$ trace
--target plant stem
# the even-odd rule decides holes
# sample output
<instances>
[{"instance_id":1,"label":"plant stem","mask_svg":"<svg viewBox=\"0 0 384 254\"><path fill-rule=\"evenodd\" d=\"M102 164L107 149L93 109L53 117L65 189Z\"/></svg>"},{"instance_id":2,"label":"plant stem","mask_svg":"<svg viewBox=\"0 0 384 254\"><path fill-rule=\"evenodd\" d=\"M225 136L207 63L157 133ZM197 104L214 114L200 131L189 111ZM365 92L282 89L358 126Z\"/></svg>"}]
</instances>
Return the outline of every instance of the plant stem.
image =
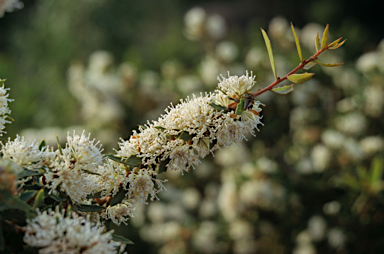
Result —
<instances>
[{"instance_id":1,"label":"plant stem","mask_svg":"<svg viewBox=\"0 0 384 254\"><path fill-rule=\"evenodd\" d=\"M325 48L321 49L308 59L307 60L303 60L297 67L283 77L282 78L278 77L277 78L275 81L266 87L256 92L252 92L250 93L252 96L254 98L262 94L267 91L271 90L272 88L288 78L288 76L289 76L295 73L299 70L304 68L306 64L307 64L317 59L318 56L329 48L329 44L327 44L327 46Z\"/></svg>"}]
</instances>

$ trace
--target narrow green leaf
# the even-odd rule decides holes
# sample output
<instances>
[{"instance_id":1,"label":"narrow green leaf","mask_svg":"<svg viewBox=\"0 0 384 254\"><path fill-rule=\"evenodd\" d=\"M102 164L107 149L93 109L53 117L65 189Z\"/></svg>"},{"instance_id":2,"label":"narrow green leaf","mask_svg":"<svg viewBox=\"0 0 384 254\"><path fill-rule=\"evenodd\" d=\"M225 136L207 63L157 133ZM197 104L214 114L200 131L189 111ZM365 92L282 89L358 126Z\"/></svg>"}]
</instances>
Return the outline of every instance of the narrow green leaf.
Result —
<instances>
[{"instance_id":1,"label":"narrow green leaf","mask_svg":"<svg viewBox=\"0 0 384 254\"><path fill-rule=\"evenodd\" d=\"M142 163L142 159L134 155L131 155L127 160L126 158L125 163L133 167L139 167Z\"/></svg>"},{"instance_id":2,"label":"narrow green leaf","mask_svg":"<svg viewBox=\"0 0 384 254\"><path fill-rule=\"evenodd\" d=\"M134 155L131 156L127 159L123 159L122 161L122 158L111 154L107 154L106 157L110 159L119 163L120 163L131 166L136 167L140 166L142 163L142 159Z\"/></svg>"},{"instance_id":3,"label":"narrow green leaf","mask_svg":"<svg viewBox=\"0 0 384 254\"><path fill-rule=\"evenodd\" d=\"M83 172L87 174L96 175L102 175L96 172L93 172L89 170L82 169Z\"/></svg>"},{"instance_id":4,"label":"narrow green leaf","mask_svg":"<svg viewBox=\"0 0 384 254\"><path fill-rule=\"evenodd\" d=\"M44 138L39 145L39 150L41 151L45 146L46 148L46 142Z\"/></svg>"},{"instance_id":5,"label":"narrow green leaf","mask_svg":"<svg viewBox=\"0 0 384 254\"><path fill-rule=\"evenodd\" d=\"M23 192L22 192L20 196L20 200L24 201L24 202L28 200L33 197L36 193L37 191L32 190L28 190Z\"/></svg>"},{"instance_id":6,"label":"narrow green leaf","mask_svg":"<svg viewBox=\"0 0 384 254\"><path fill-rule=\"evenodd\" d=\"M228 111L226 107L219 105L218 105L214 103L210 103L208 104L217 110L221 112L222 111L224 111L224 113L227 113Z\"/></svg>"},{"instance_id":7,"label":"narrow green leaf","mask_svg":"<svg viewBox=\"0 0 384 254\"><path fill-rule=\"evenodd\" d=\"M118 242L120 242L126 244L134 244L134 242L122 236L114 234L112 234L112 240Z\"/></svg>"},{"instance_id":8,"label":"narrow green leaf","mask_svg":"<svg viewBox=\"0 0 384 254\"><path fill-rule=\"evenodd\" d=\"M360 183L367 184L365 183L369 182L368 176L366 168L365 168L361 166L360 165L357 169L358 179L359 177Z\"/></svg>"},{"instance_id":9,"label":"narrow green leaf","mask_svg":"<svg viewBox=\"0 0 384 254\"><path fill-rule=\"evenodd\" d=\"M66 200L66 199L52 194L51 193L48 197L53 199L54 200L58 202L62 202Z\"/></svg>"},{"instance_id":10,"label":"narrow green leaf","mask_svg":"<svg viewBox=\"0 0 384 254\"><path fill-rule=\"evenodd\" d=\"M121 203L124 198L125 198L127 191L125 191L123 187L120 187L119 191L117 192L115 196L114 195L111 201L111 206L113 206L119 203Z\"/></svg>"},{"instance_id":11,"label":"narrow green leaf","mask_svg":"<svg viewBox=\"0 0 384 254\"><path fill-rule=\"evenodd\" d=\"M236 108L235 113L237 115L241 115L243 113L244 109L244 105L245 99L243 98L242 97Z\"/></svg>"},{"instance_id":12,"label":"narrow green leaf","mask_svg":"<svg viewBox=\"0 0 384 254\"><path fill-rule=\"evenodd\" d=\"M291 21L291 26L295 41L297 49L298 54L300 59L300 62L303 62L302 52L300 44L300 40L297 35L296 33L293 25Z\"/></svg>"},{"instance_id":13,"label":"narrow green leaf","mask_svg":"<svg viewBox=\"0 0 384 254\"><path fill-rule=\"evenodd\" d=\"M278 94L283 95L284 95L288 94L294 90L293 88L293 84L289 85L287 85L275 88L274 87L271 91Z\"/></svg>"},{"instance_id":14,"label":"narrow green leaf","mask_svg":"<svg viewBox=\"0 0 384 254\"><path fill-rule=\"evenodd\" d=\"M101 198L101 191L96 193L95 193L87 196L87 199Z\"/></svg>"},{"instance_id":15,"label":"narrow green leaf","mask_svg":"<svg viewBox=\"0 0 384 254\"><path fill-rule=\"evenodd\" d=\"M329 32L329 26L328 23L323 33L322 39L321 42L321 49L323 49L327 46L327 42L329 38L328 36Z\"/></svg>"},{"instance_id":16,"label":"narrow green leaf","mask_svg":"<svg viewBox=\"0 0 384 254\"><path fill-rule=\"evenodd\" d=\"M28 205L23 201L18 198L20 197L14 196L9 192L7 191L0 191L1 202L0 203L0 211L3 211L9 209L17 209L23 211L27 211L31 209L31 206Z\"/></svg>"},{"instance_id":17,"label":"narrow green leaf","mask_svg":"<svg viewBox=\"0 0 384 254\"><path fill-rule=\"evenodd\" d=\"M145 130L146 129L149 127L142 125L138 125L139 129L140 127Z\"/></svg>"},{"instance_id":18,"label":"narrow green leaf","mask_svg":"<svg viewBox=\"0 0 384 254\"><path fill-rule=\"evenodd\" d=\"M277 80L276 68L274 59L273 54L271 43L266 32L262 29L261 29L263 36L267 49L271 64L272 69L274 74L275 79Z\"/></svg>"},{"instance_id":19,"label":"narrow green leaf","mask_svg":"<svg viewBox=\"0 0 384 254\"><path fill-rule=\"evenodd\" d=\"M304 70L308 70L312 68L312 67L316 65L316 62L311 62L307 64L303 67Z\"/></svg>"},{"instance_id":20,"label":"narrow green leaf","mask_svg":"<svg viewBox=\"0 0 384 254\"><path fill-rule=\"evenodd\" d=\"M333 50L338 48L342 46L346 41L346 39L341 42L333 46L329 47L329 49Z\"/></svg>"},{"instance_id":21,"label":"narrow green leaf","mask_svg":"<svg viewBox=\"0 0 384 254\"><path fill-rule=\"evenodd\" d=\"M318 32L316 36L315 43L316 51L319 51L320 47L320 43L319 34Z\"/></svg>"},{"instance_id":22,"label":"narrow green leaf","mask_svg":"<svg viewBox=\"0 0 384 254\"><path fill-rule=\"evenodd\" d=\"M163 172L166 172L167 171L167 167L166 166L170 161L172 159L168 158L165 160L160 162L160 163L157 170L159 174Z\"/></svg>"},{"instance_id":23,"label":"narrow green leaf","mask_svg":"<svg viewBox=\"0 0 384 254\"><path fill-rule=\"evenodd\" d=\"M33 210L37 210L35 209L41 207L44 203L44 199L45 197L44 192L44 188L40 189L40 190L35 198L33 208Z\"/></svg>"},{"instance_id":24,"label":"narrow green leaf","mask_svg":"<svg viewBox=\"0 0 384 254\"><path fill-rule=\"evenodd\" d=\"M294 83L301 84L305 82L306 81L310 80L314 74L315 73L310 73L304 72L306 73L298 74L293 74L287 77L288 79L289 80Z\"/></svg>"},{"instance_id":25,"label":"narrow green leaf","mask_svg":"<svg viewBox=\"0 0 384 254\"><path fill-rule=\"evenodd\" d=\"M37 184L27 184L23 186L23 190L40 190L42 187Z\"/></svg>"},{"instance_id":26,"label":"narrow green leaf","mask_svg":"<svg viewBox=\"0 0 384 254\"><path fill-rule=\"evenodd\" d=\"M179 135L179 137L177 138L182 139L186 141L188 141L192 139L192 136L188 133L184 131Z\"/></svg>"},{"instance_id":27,"label":"narrow green leaf","mask_svg":"<svg viewBox=\"0 0 384 254\"><path fill-rule=\"evenodd\" d=\"M383 162L379 157L375 157L372 163L370 173L370 181L371 187L377 190L379 190L382 180L383 171L384 167L383 166Z\"/></svg>"},{"instance_id":28,"label":"narrow green leaf","mask_svg":"<svg viewBox=\"0 0 384 254\"><path fill-rule=\"evenodd\" d=\"M101 211L107 208L100 206L96 205L92 205L82 204L80 205L76 205L76 206L79 211L88 212L96 212Z\"/></svg>"},{"instance_id":29,"label":"narrow green leaf","mask_svg":"<svg viewBox=\"0 0 384 254\"><path fill-rule=\"evenodd\" d=\"M341 37L337 39L331 43L328 44L328 48L331 47L332 47L338 44L339 42L342 38L343 37Z\"/></svg>"},{"instance_id":30,"label":"narrow green leaf","mask_svg":"<svg viewBox=\"0 0 384 254\"><path fill-rule=\"evenodd\" d=\"M154 128L161 130L165 130L165 128L160 126L155 126Z\"/></svg>"},{"instance_id":31,"label":"narrow green leaf","mask_svg":"<svg viewBox=\"0 0 384 254\"><path fill-rule=\"evenodd\" d=\"M321 62L317 60L313 60L320 65L327 67L336 67L341 65L344 63L338 63L332 64L328 63L326 64Z\"/></svg>"},{"instance_id":32,"label":"narrow green leaf","mask_svg":"<svg viewBox=\"0 0 384 254\"><path fill-rule=\"evenodd\" d=\"M23 171L18 174L18 179L19 179L31 176L40 176L44 174L45 172L46 171L38 172L25 169Z\"/></svg>"}]
</instances>

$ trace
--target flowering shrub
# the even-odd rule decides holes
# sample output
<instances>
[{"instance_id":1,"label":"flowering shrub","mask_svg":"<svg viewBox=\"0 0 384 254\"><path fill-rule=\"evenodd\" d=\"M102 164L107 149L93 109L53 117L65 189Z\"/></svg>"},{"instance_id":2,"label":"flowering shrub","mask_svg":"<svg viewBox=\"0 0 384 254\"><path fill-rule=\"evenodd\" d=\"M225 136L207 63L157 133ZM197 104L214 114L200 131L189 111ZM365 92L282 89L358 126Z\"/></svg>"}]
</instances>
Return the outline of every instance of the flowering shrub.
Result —
<instances>
[{"instance_id":1,"label":"flowering shrub","mask_svg":"<svg viewBox=\"0 0 384 254\"><path fill-rule=\"evenodd\" d=\"M253 72L240 76L219 76L217 89L213 92L189 97L178 104L169 106L158 119L141 126L131 136L128 140L121 140L115 154L104 155L101 145L84 132L80 135L73 132L72 136L68 133L65 147L61 147L58 141L56 149L47 145L44 140L39 144L34 141L25 142L24 137L17 136L15 140L10 139L2 145L1 188L1 211L17 211L17 220L5 218L2 223L12 229L12 234L6 235L7 238L23 235L23 240L26 245L37 248L39 253L88 253L92 252L105 253L119 252L131 241L110 231L108 226L110 221L116 224L127 223L128 218L134 216L136 208L158 198L158 193L166 189L164 185L165 180L156 179L158 175L166 171L179 171L183 174L198 165L201 159L221 148L240 143L248 133L255 135L255 129L262 125L260 113L263 104L255 98L267 91L272 91L278 94L287 94L293 91L293 85L276 86L285 80L300 84L312 79L313 73L296 73L303 69L307 70L315 64L333 68L341 64L324 64L318 60L318 56L329 49L337 49L345 42L340 39L328 44L328 25L324 30L321 41L318 34L315 41L316 53L308 59L303 58L300 43L293 26L291 25L300 61L299 65L283 77L278 77L271 45L267 33L262 30L275 81L265 88L252 91L256 83ZM1 94L2 130L9 121L5 119L10 112L6 104L10 101L3 85ZM9 251L28 248L21 243L18 247L4 245L0 247ZM196 32L192 29L189 36ZM251 184L247 189L253 189Z\"/></svg>"}]
</instances>

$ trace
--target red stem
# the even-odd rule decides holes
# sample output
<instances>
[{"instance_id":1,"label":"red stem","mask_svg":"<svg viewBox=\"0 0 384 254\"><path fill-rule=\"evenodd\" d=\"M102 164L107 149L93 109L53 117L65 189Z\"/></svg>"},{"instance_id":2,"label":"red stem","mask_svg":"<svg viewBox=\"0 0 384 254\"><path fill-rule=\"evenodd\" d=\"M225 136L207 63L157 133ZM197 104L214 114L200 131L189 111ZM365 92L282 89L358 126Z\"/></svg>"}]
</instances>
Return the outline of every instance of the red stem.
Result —
<instances>
[{"instance_id":1,"label":"red stem","mask_svg":"<svg viewBox=\"0 0 384 254\"><path fill-rule=\"evenodd\" d=\"M283 77L282 78L278 77L277 78L275 81L268 86L259 91L250 93L253 97L254 98L264 93L265 92L270 90L275 86L288 78L288 76L292 75L293 74L299 70L305 67L305 65L311 62L316 59L322 53L329 48L329 44L327 44L327 46L325 48L321 49L318 51L312 56L307 60L303 60L297 67Z\"/></svg>"}]
</instances>

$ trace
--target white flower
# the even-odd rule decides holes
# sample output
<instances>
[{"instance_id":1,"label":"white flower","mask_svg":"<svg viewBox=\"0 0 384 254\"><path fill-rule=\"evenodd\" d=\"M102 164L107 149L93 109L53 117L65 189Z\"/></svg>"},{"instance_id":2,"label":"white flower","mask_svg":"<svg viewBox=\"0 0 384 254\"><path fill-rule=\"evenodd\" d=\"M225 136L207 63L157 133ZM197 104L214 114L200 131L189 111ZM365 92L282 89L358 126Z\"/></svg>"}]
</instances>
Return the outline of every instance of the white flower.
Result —
<instances>
[{"instance_id":1,"label":"white flower","mask_svg":"<svg viewBox=\"0 0 384 254\"><path fill-rule=\"evenodd\" d=\"M127 179L125 169L121 167L122 164L115 163L110 160L106 160L108 161L104 164L98 166L95 171L97 173L101 175L93 175L88 177L91 178L96 182L102 192L101 195L103 197L110 195L114 196L118 192L121 185L126 183Z\"/></svg>"},{"instance_id":2,"label":"white flower","mask_svg":"<svg viewBox=\"0 0 384 254\"><path fill-rule=\"evenodd\" d=\"M150 197L151 200L158 199L156 194L165 189L163 185L161 180L156 179L157 172L143 168L138 170L131 171L128 177L127 183L129 184L129 189L128 193L129 197L135 197L136 199L140 199L143 203ZM157 185L158 189L156 189L155 182Z\"/></svg>"},{"instance_id":3,"label":"white flower","mask_svg":"<svg viewBox=\"0 0 384 254\"><path fill-rule=\"evenodd\" d=\"M7 158L11 159L18 164L22 166L31 170L34 169L39 168L43 162L45 157L45 152L49 153L46 147L43 151L39 151L39 146L36 142L36 140L31 141L27 142L24 141L24 137L17 135L15 140L13 141L9 138L8 142L2 145L1 151L3 154L3 158Z\"/></svg>"},{"instance_id":4,"label":"white flower","mask_svg":"<svg viewBox=\"0 0 384 254\"><path fill-rule=\"evenodd\" d=\"M221 74L218 78L219 82L218 87L223 91L229 96L231 96L235 95L239 97L247 92L255 85L256 81L254 80L256 76L255 77L251 71L250 76L247 70L246 74L240 77L236 76L230 76L228 72L228 78L224 78Z\"/></svg>"},{"instance_id":5,"label":"white flower","mask_svg":"<svg viewBox=\"0 0 384 254\"><path fill-rule=\"evenodd\" d=\"M228 122L218 131L217 136L217 144L220 145L227 146L231 146L234 144L238 143L243 139L244 139L246 134L248 133L248 129L242 122L238 121L230 121L232 122Z\"/></svg>"},{"instance_id":6,"label":"white flower","mask_svg":"<svg viewBox=\"0 0 384 254\"><path fill-rule=\"evenodd\" d=\"M127 224L127 219L128 221L129 217L134 217L135 215L134 213L136 201L132 200L124 199L122 202L113 206L109 206L100 216L106 219L111 219L114 224L119 225L122 223Z\"/></svg>"},{"instance_id":7,"label":"white flower","mask_svg":"<svg viewBox=\"0 0 384 254\"><path fill-rule=\"evenodd\" d=\"M38 252L42 254L55 253L71 253L75 254L86 253L98 254L115 253L117 248L121 244L112 241L112 235L113 231L103 233L105 228L99 224L93 224L84 217L80 217L74 213L70 216L65 216L63 212L49 210L42 212L38 211L37 216L31 220L27 220L27 225L25 228L24 242L30 246L42 248Z\"/></svg>"},{"instance_id":8,"label":"white flower","mask_svg":"<svg viewBox=\"0 0 384 254\"><path fill-rule=\"evenodd\" d=\"M73 158L77 165L83 169L92 171L94 168L102 163L103 157L102 153L103 149L101 149L101 144L98 148L99 141L94 144L95 140L96 139L90 140L90 134L87 136L84 135L84 130L80 137L73 130L73 137L68 134L67 139L67 144L65 150L68 150Z\"/></svg>"},{"instance_id":9,"label":"white flower","mask_svg":"<svg viewBox=\"0 0 384 254\"><path fill-rule=\"evenodd\" d=\"M189 172L190 167L194 167L194 166L199 164L201 162L200 161L194 151L190 146L186 144L186 145L177 146L173 149L171 151L169 156L170 160L170 161L167 165L171 172L172 171L181 171L183 174L183 171Z\"/></svg>"},{"instance_id":10,"label":"white flower","mask_svg":"<svg viewBox=\"0 0 384 254\"><path fill-rule=\"evenodd\" d=\"M86 199L87 195L97 192L101 188L95 180L95 176L84 172L81 164L76 163L73 159L72 155L69 149L62 149L63 154L61 155L59 151L56 151L56 159L49 165L49 169L47 171L44 175L47 183L46 187L50 189L50 193L57 188L67 193L72 200L77 203L82 203Z\"/></svg>"},{"instance_id":11,"label":"white flower","mask_svg":"<svg viewBox=\"0 0 384 254\"><path fill-rule=\"evenodd\" d=\"M0 84L3 84L2 88L1 86L0 89L0 135L1 137L3 133L7 133L6 132L2 130L5 128L5 124L7 123L11 123L10 121L6 120L7 116L7 114L10 114L11 112L8 107L8 102L13 101L12 99L8 99L9 94L7 94L7 90L9 90L9 88L4 88L3 80L0 79ZM0 3L0 18L1 16L1 5Z\"/></svg>"},{"instance_id":12,"label":"white flower","mask_svg":"<svg viewBox=\"0 0 384 254\"><path fill-rule=\"evenodd\" d=\"M207 155L209 154L210 150L210 138L208 137L202 137L198 142L196 146L193 146L194 148L198 153L201 158L203 158Z\"/></svg>"}]
</instances>

